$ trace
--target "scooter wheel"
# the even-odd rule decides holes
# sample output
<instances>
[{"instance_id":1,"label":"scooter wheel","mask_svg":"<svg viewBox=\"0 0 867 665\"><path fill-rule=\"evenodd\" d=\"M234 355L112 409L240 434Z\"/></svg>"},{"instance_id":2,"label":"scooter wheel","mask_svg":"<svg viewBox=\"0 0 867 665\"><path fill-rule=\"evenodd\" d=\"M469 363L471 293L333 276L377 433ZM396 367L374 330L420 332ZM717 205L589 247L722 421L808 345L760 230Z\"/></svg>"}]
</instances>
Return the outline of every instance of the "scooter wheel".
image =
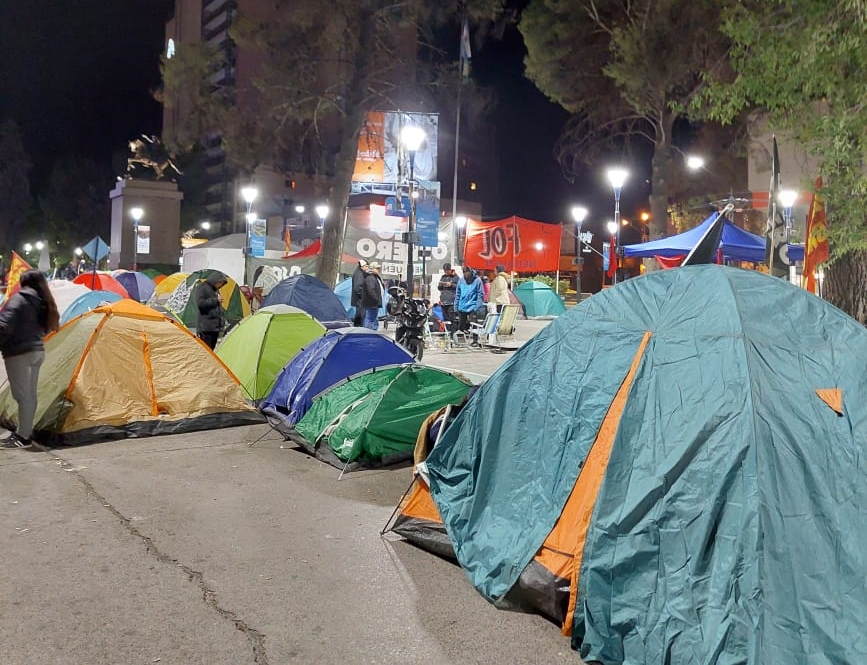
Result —
<instances>
[{"instance_id":1,"label":"scooter wheel","mask_svg":"<svg viewBox=\"0 0 867 665\"><path fill-rule=\"evenodd\" d=\"M424 345L420 339L410 338L405 340L404 344L406 349L410 352L417 362L421 362L423 357Z\"/></svg>"}]
</instances>

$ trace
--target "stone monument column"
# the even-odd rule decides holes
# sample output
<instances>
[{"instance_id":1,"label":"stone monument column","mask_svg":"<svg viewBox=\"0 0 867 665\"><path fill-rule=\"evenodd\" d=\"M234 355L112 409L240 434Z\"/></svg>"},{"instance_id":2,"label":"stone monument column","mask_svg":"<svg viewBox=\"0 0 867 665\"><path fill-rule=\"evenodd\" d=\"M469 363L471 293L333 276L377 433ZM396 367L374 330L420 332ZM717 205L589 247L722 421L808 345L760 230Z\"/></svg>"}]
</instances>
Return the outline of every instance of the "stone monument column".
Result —
<instances>
[{"instance_id":1,"label":"stone monument column","mask_svg":"<svg viewBox=\"0 0 867 665\"><path fill-rule=\"evenodd\" d=\"M141 180L127 178L118 181L115 189L110 192L111 206L111 231L109 261L109 269L131 269L135 262L139 270L153 264L164 264L177 267L181 256L180 205L183 196L174 182ZM131 213L132 208L140 208L142 212L136 237L135 222Z\"/></svg>"}]
</instances>

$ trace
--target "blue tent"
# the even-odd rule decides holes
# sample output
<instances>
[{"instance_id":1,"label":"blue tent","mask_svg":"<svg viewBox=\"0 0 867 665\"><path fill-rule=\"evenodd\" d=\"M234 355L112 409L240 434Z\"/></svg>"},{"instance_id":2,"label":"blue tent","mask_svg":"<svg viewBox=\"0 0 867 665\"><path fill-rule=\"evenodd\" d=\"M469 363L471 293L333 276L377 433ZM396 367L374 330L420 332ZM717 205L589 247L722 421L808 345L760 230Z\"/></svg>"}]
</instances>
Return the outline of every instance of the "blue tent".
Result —
<instances>
[{"instance_id":1,"label":"blue tent","mask_svg":"<svg viewBox=\"0 0 867 665\"><path fill-rule=\"evenodd\" d=\"M348 322L346 309L332 290L325 283L310 275L300 274L286 278L273 287L262 303L262 307L279 304L294 306L305 311L322 323L331 322Z\"/></svg>"},{"instance_id":2,"label":"blue tent","mask_svg":"<svg viewBox=\"0 0 867 665\"><path fill-rule=\"evenodd\" d=\"M96 290L82 294L70 303L62 313L60 319L61 325L80 315L90 311L101 305L118 301L122 299L121 295L110 291Z\"/></svg>"},{"instance_id":3,"label":"blue tent","mask_svg":"<svg viewBox=\"0 0 867 665\"><path fill-rule=\"evenodd\" d=\"M369 329L350 327L329 331L306 346L286 364L278 376L271 391L260 404L260 409L273 424L278 420L281 426L292 426L300 420L311 406L314 397L326 389L350 376L375 367L413 362L412 355L388 337Z\"/></svg>"},{"instance_id":4,"label":"blue tent","mask_svg":"<svg viewBox=\"0 0 867 665\"><path fill-rule=\"evenodd\" d=\"M654 256L673 257L686 254L695 247L706 231L717 218L720 213L714 212L697 227L676 235L647 242L623 246L625 257L645 257L649 258ZM760 262L765 261L765 238L739 228L729 220L725 220L720 246L724 260ZM804 246L789 245L788 257L794 261L803 260Z\"/></svg>"},{"instance_id":5,"label":"blue tent","mask_svg":"<svg viewBox=\"0 0 867 665\"><path fill-rule=\"evenodd\" d=\"M350 277L338 283L334 290L335 295L336 295L345 309L350 319L354 317L355 313L355 309L351 304L352 277ZM385 318L387 315L385 299L379 311L379 318Z\"/></svg>"},{"instance_id":6,"label":"blue tent","mask_svg":"<svg viewBox=\"0 0 867 665\"><path fill-rule=\"evenodd\" d=\"M116 274L115 277L127 291L132 299L145 303L152 296L155 289L155 283L150 277L142 272L134 271L124 271Z\"/></svg>"}]
</instances>

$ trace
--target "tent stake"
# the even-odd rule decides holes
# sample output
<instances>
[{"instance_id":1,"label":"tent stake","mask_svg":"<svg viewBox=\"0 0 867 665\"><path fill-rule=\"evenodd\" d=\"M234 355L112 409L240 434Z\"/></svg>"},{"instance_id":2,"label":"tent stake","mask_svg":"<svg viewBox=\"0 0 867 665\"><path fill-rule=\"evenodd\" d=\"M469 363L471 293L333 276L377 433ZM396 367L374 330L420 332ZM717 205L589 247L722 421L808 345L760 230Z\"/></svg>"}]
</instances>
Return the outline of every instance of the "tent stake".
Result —
<instances>
[{"instance_id":1,"label":"tent stake","mask_svg":"<svg viewBox=\"0 0 867 665\"><path fill-rule=\"evenodd\" d=\"M382 530L380 532L380 536L383 536L389 529L390 524L406 498L413 486L415 482L415 478L414 476L409 485L391 514Z\"/></svg>"}]
</instances>

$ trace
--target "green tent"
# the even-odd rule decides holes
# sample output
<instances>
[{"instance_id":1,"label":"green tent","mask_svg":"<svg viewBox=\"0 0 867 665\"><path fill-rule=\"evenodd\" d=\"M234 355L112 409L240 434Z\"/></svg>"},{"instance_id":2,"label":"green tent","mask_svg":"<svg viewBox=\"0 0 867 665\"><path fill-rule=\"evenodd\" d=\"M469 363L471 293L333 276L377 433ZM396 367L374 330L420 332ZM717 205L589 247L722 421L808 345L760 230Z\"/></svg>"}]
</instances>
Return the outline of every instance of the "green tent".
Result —
<instances>
[{"instance_id":1,"label":"green tent","mask_svg":"<svg viewBox=\"0 0 867 665\"><path fill-rule=\"evenodd\" d=\"M531 280L521 284L512 291L524 307L524 312L527 317L558 316L565 312L565 306L562 300L549 286L537 281Z\"/></svg>"},{"instance_id":2,"label":"green tent","mask_svg":"<svg viewBox=\"0 0 867 665\"><path fill-rule=\"evenodd\" d=\"M769 665L867 663L864 619L867 615L867 328L826 302L780 278L716 265L701 265L656 272L625 281L582 302L541 331L486 380L443 435L426 460L432 496L461 565L479 592L496 605L542 612L558 620L585 662L650 664Z\"/></svg>"},{"instance_id":3,"label":"green tent","mask_svg":"<svg viewBox=\"0 0 867 665\"><path fill-rule=\"evenodd\" d=\"M189 329L194 330L197 322L198 312L195 295L198 288L212 272L209 268L191 273L177 285L168 298L163 304L166 309L174 313ZM225 276L226 282L219 292L223 299L222 304L227 325L232 327L251 313L250 304L237 284L230 276ZM153 296L158 296L157 289ZM150 299L147 304L152 304Z\"/></svg>"},{"instance_id":4,"label":"green tent","mask_svg":"<svg viewBox=\"0 0 867 665\"><path fill-rule=\"evenodd\" d=\"M325 327L306 312L298 308L285 305L274 305L261 308L256 313L242 321L226 335L216 349L216 354L238 379L246 396L254 402L264 398L270 391L282 368L306 345L326 332Z\"/></svg>"},{"instance_id":5,"label":"green tent","mask_svg":"<svg viewBox=\"0 0 867 665\"><path fill-rule=\"evenodd\" d=\"M297 424L289 438L320 458L336 466L352 468L384 465L411 458L421 423L433 412L446 405L460 403L472 385L445 371L412 363L377 368L355 375L318 396L307 413Z\"/></svg>"}]
</instances>

